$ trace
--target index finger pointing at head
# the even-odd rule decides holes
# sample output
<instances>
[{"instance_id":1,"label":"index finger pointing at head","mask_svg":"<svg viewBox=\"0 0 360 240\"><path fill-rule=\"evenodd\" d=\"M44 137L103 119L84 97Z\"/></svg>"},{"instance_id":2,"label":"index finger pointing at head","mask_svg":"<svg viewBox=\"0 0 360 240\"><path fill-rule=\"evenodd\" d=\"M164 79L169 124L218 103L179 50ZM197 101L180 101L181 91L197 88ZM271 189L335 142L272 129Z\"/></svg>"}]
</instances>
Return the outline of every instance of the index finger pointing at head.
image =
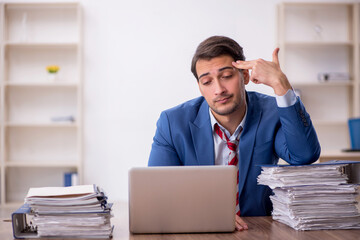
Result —
<instances>
[{"instance_id":1,"label":"index finger pointing at head","mask_svg":"<svg viewBox=\"0 0 360 240\"><path fill-rule=\"evenodd\" d=\"M254 65L253 61L243 61L239 60L235 62L232 62L233 66L234 66L239 69L252 69L252 68Z\"/></svg>"}]
</instances>

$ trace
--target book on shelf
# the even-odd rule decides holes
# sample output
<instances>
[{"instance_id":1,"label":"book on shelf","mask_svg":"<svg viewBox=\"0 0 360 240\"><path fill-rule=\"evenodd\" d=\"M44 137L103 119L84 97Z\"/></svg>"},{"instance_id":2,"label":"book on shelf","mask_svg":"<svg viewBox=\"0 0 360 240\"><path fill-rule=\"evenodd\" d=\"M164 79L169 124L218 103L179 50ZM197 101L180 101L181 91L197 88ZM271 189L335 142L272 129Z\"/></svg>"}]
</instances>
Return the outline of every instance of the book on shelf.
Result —
<instances>
[{"instance_id":1,"label":"book on shelf","mask_svg":"<svg viewBox=\"0 0 360 240\"><path fill-rule=\"evenodd\" d=\"M112 216L111 209L113 204L107 202L107 196L100 188L95 185L77 185L79 186L60 187L30 188L25 199L24 205L12 214L12 222L14 238L40 238L44 237L49 238L111 238L113 229L110 220Z\"/></svg>"},{"instance_id":2,"label":"book on shelf","mask_svg":"<svg viewBox=\"0 0 360 240\"><path fill-rule=\"evenodd\" d=\"M307 165L263 165L261 174L258 177L258 184L269 186L273 192L270 198L273 205L272 218L297 230L347 229L360 229L360 210L358 204L360 200L360 189L358 183L349 183L346 169L348 165L360 163L356 161L332 161L324 163Z\"/></svg>"}]
</instances>

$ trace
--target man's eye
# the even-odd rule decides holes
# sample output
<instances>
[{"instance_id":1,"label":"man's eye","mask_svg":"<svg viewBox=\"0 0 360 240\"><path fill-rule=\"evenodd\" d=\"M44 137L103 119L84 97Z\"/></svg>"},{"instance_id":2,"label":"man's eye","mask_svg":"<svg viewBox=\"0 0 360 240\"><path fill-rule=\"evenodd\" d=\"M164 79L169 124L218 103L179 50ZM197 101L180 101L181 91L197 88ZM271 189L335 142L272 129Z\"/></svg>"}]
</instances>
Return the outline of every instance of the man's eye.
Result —
<instances>
[{"instance_id":1,"label":"man's eye","mask_svg":"<svg viewBox=\"0 0 360 240\"><path fill-rule=\"evenodd\" d=\"M210 85L211 81L204 81L203 80L202 85Z\"/></svg>"},{"instance_id":2,"label":"man's eye","mask_svg":"<svg viewBox=\"0 0 360 240\"><path fill-rule=\"evenodd\" d=\"M227 79L231 78L233 75L223 75L222 78Z\"/></svg>"}]
</instances>

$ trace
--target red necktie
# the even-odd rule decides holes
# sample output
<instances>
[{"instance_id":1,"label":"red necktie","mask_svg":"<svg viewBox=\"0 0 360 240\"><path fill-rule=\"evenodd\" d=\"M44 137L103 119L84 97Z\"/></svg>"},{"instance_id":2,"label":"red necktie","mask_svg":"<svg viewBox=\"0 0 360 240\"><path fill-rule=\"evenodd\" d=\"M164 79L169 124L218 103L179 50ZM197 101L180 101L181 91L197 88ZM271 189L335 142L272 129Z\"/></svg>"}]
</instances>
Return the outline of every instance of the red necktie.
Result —
<instances>
[{"instance_id":1,"label":"red necktie","mask_svg":"<svg viewBox=\"0 0 360 240\"><path fill-rule=\"evenodd\" d=\"M236 213L239 217L240 216L239 199L238 185L239 183L239 176L238 159L236 150L238 145L239 141L240 134L242 130L242 127L235 141L230 141L228 137L226 135L220 128L217 123L216 125L215 123L214 129L216 133L222 140L226 142L228 149L229 147L230 152L229 156L228 165L232 165L237 166L237 184L236 203Z\"/></svg>"}]
</instances>

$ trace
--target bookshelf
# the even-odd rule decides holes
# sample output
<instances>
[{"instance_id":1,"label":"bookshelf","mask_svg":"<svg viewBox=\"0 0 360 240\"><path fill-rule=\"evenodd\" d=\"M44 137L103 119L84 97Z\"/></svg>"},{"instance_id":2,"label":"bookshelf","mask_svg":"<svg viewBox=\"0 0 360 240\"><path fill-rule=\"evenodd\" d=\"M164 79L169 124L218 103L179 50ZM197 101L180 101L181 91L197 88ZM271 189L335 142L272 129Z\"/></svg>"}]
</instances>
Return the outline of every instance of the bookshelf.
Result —
<instances>
[{"instance_id":1,"label":"bookshelf","mask_svg":"<svg viewBox=\"0 0 360 240\"><path fill-rule=\"evenodd\" d=\"M0 3L0 37L0 55L1 59L0 68L0 167L1 205L5 205L23 201L29 187L56 186L63 186L65 172L74 172L78 173L80 183L82 182L83 162L82 144L83 112L82 91L83 86L82 73L82 18L80 5L76 3L55 3ZM60 69L55 79L50 79L46 70L47 65L58 65Z\"/></svg>"},{"instance_id":2,"label":"bookshelf","mask_svg":"<svg viewBox=\"0 0 360 240\"><path fill-rule=\"evenodd\" d=\"M277 37L280 50L280 60L283 69L293 86L299 93L302 100L313 121L322 149L320 159L327 159L331 158L344 159L349 157L348 153L342 153L341 149L350 148L350 141L347 123L348 118L360 116L360 75L359 70L360 66L359 59L360 53L359 48L360 12L358 3L313 3L309 2L303 3L286 2L278 5L277 22L278 26ZM319 81L319 74L341 73L343 77ZM350 158L360 160L360 153L352 153Z\"/></svg>"}]
</instances>

